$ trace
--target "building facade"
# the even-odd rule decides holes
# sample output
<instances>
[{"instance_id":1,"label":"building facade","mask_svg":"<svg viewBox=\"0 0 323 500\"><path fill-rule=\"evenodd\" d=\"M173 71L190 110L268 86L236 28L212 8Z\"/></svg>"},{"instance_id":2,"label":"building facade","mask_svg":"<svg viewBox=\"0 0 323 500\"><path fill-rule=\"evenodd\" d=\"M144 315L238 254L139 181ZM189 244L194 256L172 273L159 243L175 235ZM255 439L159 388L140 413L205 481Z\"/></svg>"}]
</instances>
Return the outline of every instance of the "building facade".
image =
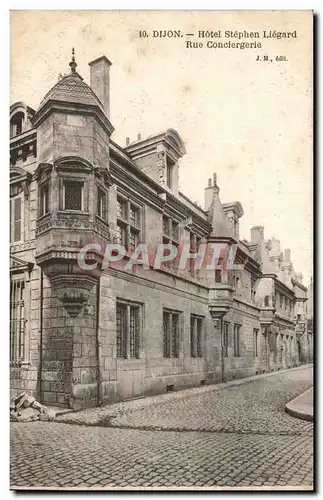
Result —
<instances>
[{"instance_id":1,"label":"building facade","mask_svg":"<svg viewBox=\"0 0 323 500\"><path fill-rule=\"evenodd\" d=\"M60 78L44 97L36 111L19 101L10 107L10 281L10 371L12 392L28 391L44 403L78 409L126 399L228 380L290 367L312 360L313 342L306 311L307 289L302 283L302 276L294 272L289 249L282 253L278 239L265 240L263 226L252 227L250 241L239 239L239 219L244 215L240 202L221 203L215 174L206 187L204 210L178 190L178 162L187 152L180 135L173 129L120 146L110 139L114 129L110 121L110 61L104 56L90 63L91 80L89 86L80 75L73 55L69 74ZM178 254L189 251L184 268L175 258L158 268L131 263L131 253L142 243L154 254L161 244L175 249ZM106 268L102 265L106 244L120 244L127 250L121 262ZM202 249L225 248L219 256L217 268L211 265L196 265L196 255L202 255ZM80 266L78 256L87 244L86 266ZM228 256L234 248L234 265L228 265Z\"/></svg>"}]
</instances>

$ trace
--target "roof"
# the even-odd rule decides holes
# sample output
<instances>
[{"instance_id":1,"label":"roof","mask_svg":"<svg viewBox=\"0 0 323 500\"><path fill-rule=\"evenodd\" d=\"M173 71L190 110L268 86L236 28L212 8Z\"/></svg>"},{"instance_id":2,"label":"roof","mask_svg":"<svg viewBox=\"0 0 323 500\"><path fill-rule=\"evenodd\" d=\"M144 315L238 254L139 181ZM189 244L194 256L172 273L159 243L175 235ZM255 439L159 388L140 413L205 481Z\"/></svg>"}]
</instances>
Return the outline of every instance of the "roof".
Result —
<instances>
[{"instance_id":1,"label":"roof","mask_svg":"<svg viewBox=\"0 0 323 500\"><path fill-rule=\"evenodd\" d=\"M96 106L98 106L105 114L104 108L101 102L89 85L85 83L80 75L76 72L72 72L66 76L62 77L47 93L42 100L37 111L43 107L48 101L57 101L66 102Z\"/></svg>"}]
</instances>

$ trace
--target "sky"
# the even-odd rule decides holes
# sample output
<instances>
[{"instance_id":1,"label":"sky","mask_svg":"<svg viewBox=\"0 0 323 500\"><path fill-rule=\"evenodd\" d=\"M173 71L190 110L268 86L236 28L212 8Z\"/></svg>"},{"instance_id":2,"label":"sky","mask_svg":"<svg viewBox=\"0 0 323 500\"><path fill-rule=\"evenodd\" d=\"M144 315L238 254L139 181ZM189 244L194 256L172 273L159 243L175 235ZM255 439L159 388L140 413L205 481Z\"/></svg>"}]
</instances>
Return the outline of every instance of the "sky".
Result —
<instances>
[{"instance_id":1,"label":"sky","mask_svg":"<svg viewBox=\"0 0 323 500\"><path fill-rule=\"evenodd\" d=\"M11 15L11 102L22 101L36 110L44 94L57 82L59 73L68 73L72 47L75 47L77 70L89 84L89 61L105 54L113 64L111 68L111 121L115 129L112 138L123 147L126 137L135 140L139 132L144 137L174 127L185 142L187 153L180 161L180 190L204 207L204 190L208 179L216 172L222 202L240 200L245 214L240 221L240 237L250 239L250 226L262 224L265 228L265 238L275 237L281 240L281 249L290 248L295 270L303 273L305 285L309 283L312 272L312 170L312 20L310 12L291 11L47 11L13 11ZM239 39L245 42L256 41L262 44L261 49L206 48L206 41L225 42L229 39L197 38L197 32L202 31L234 31L271 32L296 31L297 38ZM183 38L153 38L152 30L182 30ZM203 42L204 48L186 48L186 39ZM268 54L274 62L256 61L256 57ZM147 31L148 38L139 37L139 30ZM194 39L185 37L185 33L195 33ZM286 61L276 61L276 56L284 56ZM240 41L231 37L232 42Z\"/></svg>"}]
</instances>

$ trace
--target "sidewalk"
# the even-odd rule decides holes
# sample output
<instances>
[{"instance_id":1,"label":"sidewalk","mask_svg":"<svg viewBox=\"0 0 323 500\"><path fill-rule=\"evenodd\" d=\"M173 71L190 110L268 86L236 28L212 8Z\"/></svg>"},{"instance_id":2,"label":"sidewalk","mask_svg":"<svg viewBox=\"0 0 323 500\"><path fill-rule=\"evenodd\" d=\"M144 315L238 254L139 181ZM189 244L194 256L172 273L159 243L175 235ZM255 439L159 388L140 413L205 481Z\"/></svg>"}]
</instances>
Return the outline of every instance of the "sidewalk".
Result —
<instances>
[{"instance_id":1,"label":"sidewalk","mask_svg":"<svg viewBox=\"0 0 323 500\"><path fill-rule=\"evenodd\" d=\"M313 420L313 387L310 388L303 393L295 398L291 401L285 406L285 411L290 415L294 417L312 422Z\"/></svg>"},{"instance_id":2,"label":"sidewalk","mask_svg":"<svg viewBox=\"0 0 323 500\"><path fill-rule=\"evenodd\" d=\"M187 399L203 394L217 391L234 386L244 385L256 380L268 378L286 373L291 372L314 366L311 364L307 364L289 369L252 376L216 384L213 384L201 387L191 388L159 395L134 399L102 406L63 414L56 414L55 421L83 425L100 425L103 418L108 419L151 406L152 405L159 405L170 401Z\"/></svg>"}]
</instances>

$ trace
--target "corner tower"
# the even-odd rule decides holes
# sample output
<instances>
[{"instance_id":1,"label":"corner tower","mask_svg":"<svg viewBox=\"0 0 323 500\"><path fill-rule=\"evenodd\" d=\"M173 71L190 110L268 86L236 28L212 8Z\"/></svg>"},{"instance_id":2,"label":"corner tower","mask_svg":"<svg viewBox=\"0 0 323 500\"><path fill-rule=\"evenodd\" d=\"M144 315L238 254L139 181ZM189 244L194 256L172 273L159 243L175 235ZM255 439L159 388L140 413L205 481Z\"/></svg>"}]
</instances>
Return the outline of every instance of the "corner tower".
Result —
<instances>
[{"instance_id":1,"label":"corner tower","mask_svg":"<svg viewBox=\"0 0 323 500\"><path fill-rule=\"evenodd\" d=\"M100 274L98 270L80 268L77 260L80 250L89 243L99 244L103 248L110 240L110 218L109 202L110 194L109 141L113 128L109 120L107 106L109 89L107 85L110 64L104 56L91 65L91 77L100 93L100 99L91 87L85 83L76 70L77 66L73 48L69 74L61 78L44 97L32 120L37 132L38 156L39 161L34 177L37 183L37 197L38 201L35 238L36 242L36 263L42 269L42 325L41 400L47 403L66 405L75 408L95 405L98 401L97 361L96 338L98 326L98 301ZM51 380L59 380L58 384L52 384Z\"/></svg>"}]
</instances>

